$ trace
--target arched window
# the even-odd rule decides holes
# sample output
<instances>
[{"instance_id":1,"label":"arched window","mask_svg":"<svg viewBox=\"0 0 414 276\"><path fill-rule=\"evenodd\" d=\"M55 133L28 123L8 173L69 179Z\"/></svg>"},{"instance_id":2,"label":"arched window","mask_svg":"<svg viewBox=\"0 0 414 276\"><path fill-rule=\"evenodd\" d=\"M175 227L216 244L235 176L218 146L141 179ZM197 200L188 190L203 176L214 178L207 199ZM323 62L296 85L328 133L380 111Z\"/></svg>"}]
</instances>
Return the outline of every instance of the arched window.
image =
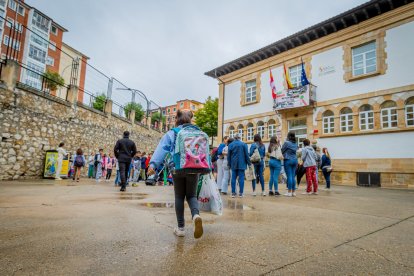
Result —
<instances>
[{"instance_id":1,"label":"arched window","mask_svg":"<svg viewBox=\"0 0 414 276\"><path fill-rule=\"evenodd\" d=\"M353 129L353 116L352 111L350 108L346 107L342 109L340 113L340 118L341 132L351 132Z\"/></svg>"},{"instance_id":2,"label":"arched window","mask_svg":"<svg viewBox=\"0 0 414 276\"><path fill-rule=\"evenodd\" d=\"M374 114L373 109L371 105L366 104L362 106L361 106L359 110L359 120L360 130L363 131L370 130L374 129Z\"/></svg>"},{"instance_id":3,"label":"arched window","mask_svg":"<svg viewBox=\"0 0 414 276\"><path fill-rule=\"evenodd\" d=\"M396 104L394 101L385 101L381 106L381 120L382 128L386 129L389 128L394 128L398 126L398 118Z\"/></svg>"},{"instance_id":4,"label":"arched window","mask_svg":"<svg viewBox=\"0 0 414 276\"><path fill-rule=\"evenodd\" d=\"M412 97L408 99L405 104L405 108L406 124L408 126L414 126L414 97Z\"/></svg>"},{"instance_id":5,"label":"arched window","mask_svg":"<svg viewBox=\"0 0 414 276\"><path fill-rule=\"evenodd\" d=\"M265 133L265 129L264 122L260 121L257 124L257 132L263 140L265 137L264 138Z\"/></svg>"},{"instance_id":6,"label":"arched window","mask_svg":"<svg viewBox=\"0 0 414 276\"><path fill-rule=\"evenodd\" d=\"M326 134L334 133L334 114L332 111L328 110L323 113L323 133Z\"/></svg>"},{"instance_id":7,"label":"arched window","mask_svg":"<svg viewBox=\"0 0 414 276\"><path fill-rule=\"evenodd\" d=\"M272 119L268 121L268 137L269 139L274 136L276 136L276 125L275 120Z\"/></svg>"},{"instance_id":8,"label":"arched window","mask_svg":"<svg viewBox=\"0 0 414 276\"><path fill-rule=\"evenodd\" d=\"M237 133L240 138L241 141L243 141L244 137L244 126L240 124L238 127L238 131Z\"/></svg>"},{"instance_id":9,"label":"arched window","mask_svg":"<svg viewBox=\"0 0 414 276\"><path fill-rule=\"evenodd\" d=\"M230 126L229 129L229 136L230 138L234 138L235 134L235 130L234 126Z\"/></svg>"},{"instance_id":10,"label":"arched window","mask_svg":"<svg viewBox=\"0 0 414 276\"><path fill-rule=\"evenodd\" d=\"M247 126L247 141L249 141L253 140L254 130L253 124L251 123L250 122Z\"/></svg>"}]
</instances>

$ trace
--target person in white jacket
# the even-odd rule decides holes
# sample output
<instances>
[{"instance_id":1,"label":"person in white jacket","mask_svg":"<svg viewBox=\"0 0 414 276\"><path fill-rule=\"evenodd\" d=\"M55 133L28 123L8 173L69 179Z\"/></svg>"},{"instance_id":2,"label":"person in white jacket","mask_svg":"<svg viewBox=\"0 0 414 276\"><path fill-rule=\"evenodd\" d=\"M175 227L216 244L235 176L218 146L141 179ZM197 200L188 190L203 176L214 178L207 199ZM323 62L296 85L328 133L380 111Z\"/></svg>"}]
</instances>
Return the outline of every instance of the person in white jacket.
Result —
<instances>
[{"instance_id":1,"label":"person in white jacket","mask_svg":"<svg viewBox=\"0 0 414 276\"><path fill-rule=\"evenodd\" d=\"M64 147L64 143L62 141L59 145L58 149L57 147L58 156L57 163L57 167L56 171L55 180L62 180L61 176L60 178L62 167L63 159L67 154L66 150L62 147Z\"/></svg>"}]
</instances>

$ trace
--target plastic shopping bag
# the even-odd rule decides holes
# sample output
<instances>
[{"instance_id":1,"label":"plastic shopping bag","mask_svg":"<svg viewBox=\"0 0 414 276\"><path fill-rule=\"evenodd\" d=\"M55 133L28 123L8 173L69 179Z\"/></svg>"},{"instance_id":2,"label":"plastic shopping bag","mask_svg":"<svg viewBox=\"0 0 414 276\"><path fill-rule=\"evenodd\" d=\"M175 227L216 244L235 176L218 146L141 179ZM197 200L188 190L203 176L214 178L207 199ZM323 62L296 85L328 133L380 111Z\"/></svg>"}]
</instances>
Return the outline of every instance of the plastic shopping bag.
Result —
<instances>
[{"instance_id":1,"label":"plastic shopping bag","mask_svg":"<svg viewBox=\"0 0 414 276\"><path fill-rule=\"evenodd\" d=\"M252 165L248 166L245 172L245 180L247 181L251 181L255 179L255 173L253 163Z\"/></svg>"},{"instance_id":2,"label":"plastic shopping bag","mask_svg":"<svg viewBox=\"0 0 414 276\"><path fill-rule=\"evenodd\" d=\"M199 208L201 211L210 212L217 215L222 215L223 211L223 205L221 197L215 181L213 176L211 175L204 175L200 192L198 199L199 204Z\"/></svg>"}]
</instances>

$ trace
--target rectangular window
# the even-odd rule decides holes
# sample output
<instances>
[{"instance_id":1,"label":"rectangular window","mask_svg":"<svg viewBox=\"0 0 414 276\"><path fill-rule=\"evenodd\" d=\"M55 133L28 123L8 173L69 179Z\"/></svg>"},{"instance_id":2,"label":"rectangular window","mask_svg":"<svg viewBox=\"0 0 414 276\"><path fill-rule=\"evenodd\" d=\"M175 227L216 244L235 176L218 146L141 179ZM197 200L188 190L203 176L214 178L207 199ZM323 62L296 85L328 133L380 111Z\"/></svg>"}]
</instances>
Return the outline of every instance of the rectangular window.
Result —
<instances>
[{"instance_id":1,"label":"rectangular window","mask_svg":"<svg viewBox=\"0 0 414 276\"><path fill-rule=\"evenodd\" d=\"M11 40L11 45L9 46L15 49L15 50L20 51L20 42L16 40ZM3 43L4 45L8 45L9 43L9 36L5 35L3 39Z\"/></svg>"},{"instance_id":2,"label":"rectangular window","mask_svg":"<svg viewBox=\"0 0 414 276\"><path fill-rule=\"evenodd\" d=\"M268 137L269 139L274 136L276 136L276 125L272 125L274 124L268 126Z\"/></svg>"},{"instance_id":3,"label":"rectangular window","mask_svg":"<svg viewBox=\"0 0 414 276\"><path fill-rule=\"evenodd\" d=\"M294 87L298 87L301 86L301 64L299 64L299 65L291 67L289 67L289 74L291 82Z\"/></svg>"},{"instance_id":4,"label":"rectangular window","mask_svg":"<svg viewBox=\"0 0 414 276\"><path fill-rule=\"evenodd\" d=\"M353 76L358 76L366 74L373 73L377 71L377 62L376 45L376 41L371 42L364 45L352 48L352 68Z\"/></svg>"},{"instance_id":5,"label":"rectangular window","mask_svg":"<svg viewBox=\"0 0 414 276\"><path fill-rule=\"evenodd\" d=\"M8 5L8 7L14 11L16 11L17 5L16 1L14 0L9 0Z\"/></svg>"},{"instance_id":6,"label":"rectangular window","mask_svg":"<svg viewBox=\"0 0 414 276\"><path fill-rule=\"evenodd\" d=\"M360 112L359 119L360 117L360 129L363 131L368 130L372 130L374 127L374 115L373 111L362 111L364 112Z\"/></svg>"},{"instance_id":7,"label":"rectangular window","mask_svg":"<svg viewBox=\"0 0 414 276\"><path fill-rule=\"evenodd\" d=\"M184 102L180 103L180 108L183 108L184 107L184 103L182 103Z\"/></svg>"},{"instance_id":8,"label":"rectangular window","mask_svg":"<svg viewBox=\"0 0 414 276\"><path fill-rule=\"evenodd\" d=\"M229 136L230 138L234 138L235 134L235 130L233 129L229 131Z\"/></svg>"},{"instance_id":9,"label":"rectangular window","mask_svg":"<svg viewBox=\"0 0 414 276\"><path fill-rule=\"evenodd\" d=\"M381 180L380 173L366 172L357 172L357 184L358 186L373 187L381 187Z\"/></svg>"},{"instance_id":10,"label":"rectangular window","mask_svg":"<svg viewBox=\"0 0 414 276\"><path fill-rule=\"evenodd\" d=\"M164 109L162 112L163 115L166 115L166 111Z\"/></svg>"},{"instance_id":11,"label":"rectangular window","mask_svg":"<svg viewBox=\"0 0 414 276\"><path fill-rule=\"evenodd\" d=\"M171 108L168 108L168 112L169 114L171 110L169 109Z\"/></svg>"},{"instance_id":12,"label":"rectangular window","mask_svg":"<svg viewBox=\"0 0 414 276\"><path fill-rule=\"evenodd\" d=\"M43 69L42 67L36 65L29 61L27 65L30 70L25 70L26 72L26 78L24 82L28 85L39 90L41 89L41 74L42 76L44 70Z\"/></svg>"},{"instance_id":13,"label":"rectangular window","mask_svg":"<svg viewBox=\"0 0 414 276\"><path fill-rule=\"evenodd\" d=\"M245 102L248 103L256 102L256 80L252 80L245 83L246 87L245 96Z\"/></svg>"},{"instance_id":14,"label":"rectangular window","mask_svg":"<svg viewBox=\"0 0 414 276\"><path fill-rule=\"evenodd\" d=\"M50 66L54 66L54 60L55 62L54 58L53 58L49 56L48 55L46 62L46 64Z\"/></svg>"},{"instance_id":15,"label":"rectangular window","mask_svg":"<svg viewBox=\"0 0 414 276\"><path fill-rule=\"evenodd\" d=\"M254 132L253 129L254 131L253 127L248 127L247 130L247 139L248 141L253 140L253 136Z\"/></svg>"},{"instance_id":16,"label":"rectangular window","mask_svg":"<svg viewBox=\"0 0 414 276\"><path fill-rule=\"evenodd\" d=\"M14 20L12 18L8 17L7 16L6 24L5 25L10 28L12 28L12 27L14 24Z\"/></svg>"},{"instance_id":17,"label":"rectangular window","mask_svg":"<svg viewBox=\"0 0 414 276\"><path fill-rule=\"evenodd\" d=\"M386 129L387 128L394 128L398 126L398 120L397 111L395 107L390 107L392 108L385 108L381 109L381 114L382 128Z\"/></svg>"},{"instance_id":18,"label":"rectangular window","mask_svg":"<svg viewBox=\"0 0 414 276\"><path fill-rule=\"evenodd\" d=\"M57 27L52 25L51 30L52 33L57 36L58 35L58 31Z\"/></svg>"},{"instance_id":19,"label":"rectangular window","mask_svg":"<svg viewBox=\"0 0 414 276\"><path fill-rule=\"evenodd\" d=\"M4 9L6 5L6 0L0 0L0 8Z\"/></svg>"},{"instance_id":20,"label":"rectangular window","mask_svg":"<svg viewBox=\"0 0 414 276\"><path fill-rule=\"evenodd\" d=\"M407 105L405 110L406 112L406 122L407 126L414 126L414 105Z\"/></svg>"},{"instance_id":21,"label":"rectangular window","mask_svg":"<svg viewBox=\"0 0 414 276\"><path fill-rule=\"evenodd\" d=\"M264 137L265 129L265 127L263 126L258 126L257 128L257 132L263 140Z\"/></svg>"},{"instance_id":22,"label":"rectangular window","mask_svg":"<svg viewBox=\"0 0 414 276\"><path fill-rule=\"evenodd\" d=\"M45 63L46 61L46 51L43 50L33 45L30 45L29 52L29 57L30 57L42 63Z\"/></svg>"},{"instance_id":23,"label":"rectangular window","mask_svg":"<svg viewBox=\"0 0 414 276\"><path fill-rule=\"evenodd\" d=\"M244 137L243 133L244 135L244 133L243 129L238 129L238 136L239 136L241 141L243 141Z\"/></svg>"},{"instance_id":24,"label":"rectangular window","mask_svg":"<svg viewBox=\"0 0 414 276\"><path fill-rule=\"evenodd\" d=\"M329 134L334 133L334 116L325 116L327 117L323 117L323 130L324 134Z\"/></svg>"},{"instance_id":25,"label":"rectangular window","mask_svg":"<svg viewBox=\"0 0 414 276\"><path fill-rule=\"evenodd\" d=\"M340 116L341 128L341 132L351 132L353 129L353 118L352 114L341 114Z\"/></svg>"},{"instance_id":26,"label":"rectangular window","mask_svg":"<svg viewBox=\"0 0 414 276\"><path fill-rule=\"evenodd\" d=\"M25 8L23 6L19 5L18 8L17 12L19 12L17 13L23 16L25 15Z\"/></svg>"},{"instance_id":27,"label":"rectangular window","mask_svg":"<svg viewBox=\"0 0 414 276\"><path fill-rule=\"evenodd\" d=\"M49 49L50 49L54 51L56 51L56 43L52 41L49 41Z\"/></svg>"},{"instance_id":28,"label":"rectangular window","mask_svg":"<svg viewBox=\"0 0 414 276\"><path fill-rule=\"evenodd\" d=\"M32 23L34 25L41 30L47 33L49 32L49 30L50 20L41 15L35 11L33 14Z\"/></svg>"},{"instance_id":29,"label":"rectangular window","mask_svg":"<svg viewBox=\"0 0 414 276\"><path fill-rule=\"evenodd\" d=\"M174 106L173 111L176 112L176 108Z\"/></svg>"},{"instance_id":30,"label":"rectangular window","mask_svg":"<svg viewBox=\"0 0 414 276\"><path fill-rule=\"evenodd\" d=\"M191 105L191 109L194 110L195 110L195 105Z\"/></svg>"}]
</instances>

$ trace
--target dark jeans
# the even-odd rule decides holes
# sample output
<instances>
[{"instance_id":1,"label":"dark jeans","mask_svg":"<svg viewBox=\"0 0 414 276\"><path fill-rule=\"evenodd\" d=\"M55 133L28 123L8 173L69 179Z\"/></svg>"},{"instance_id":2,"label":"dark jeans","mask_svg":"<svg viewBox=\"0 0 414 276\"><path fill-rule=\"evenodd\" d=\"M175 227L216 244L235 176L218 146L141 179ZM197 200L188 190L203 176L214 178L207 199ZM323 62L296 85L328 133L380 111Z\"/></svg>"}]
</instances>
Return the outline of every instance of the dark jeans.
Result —
<instances>
[{"instance_id":1,"label":"dark jeans","mask_svg":"<svg viewBox=\"0 0 414 276\"><path fill-rule=\"evenodd\" d=\"M296 170L296 176L297 184L299 187L301 180L306 173L306 169L305 168L302 163L302 165L298 165L297 169Z\"/></svg>"},{"instance_id":2,"label":"dark jeans","mask_svg":"<svg viewBox=\"0 0 414 276\"><path fill-rule=\"evenodd\" d=\"M112 169L107 169L106 180L110 180L112 172Z\"/></svg>"},{"instance_id":3,"label":"dark jeans","mask_svg":"<svg viewBox=\"0 0 414 276\"><path fill-rule=\"evenodd\" d=\"M119 167L121 182L121 187L124 188L126 187L128 175L128 172L130 165L131 162L117 162L119 163Z\"/></svg>"},{"instance_id":4,"label":"dark jeans","mask_svg":"<svg viewBox=\"0 0 414 276\"><path fill-rule=\"evenodd\" d=\"M186 199L191 211L192 217L197 214L199 214L199 207L197 197L197 186L199 178L199 174L185 174L181 175L173 175L173 179L175 196L175 208L178 226L181 228L185 226L184 211L184 200Z\"/></svg>"},{"instance_id":5,"label":"dark jeans","mask_svg":"<svg viewBox=\"0 0 414 276\"><path fill-rule=\"evenodd\" d=\"M255 178L252 182L253 193L256 189L256 181L259 181L261 185L262 191L266 190L265 189L264 184L264 177L263 173L264 169L264 162L262 161L254 165L255 174Z\"/></svg>"},{"instance_id":6,"label":"dark jeans","mask_svg":"<svg viewBox=\"0 0 414 276\"><path fill-rule=\"evenodd\" d=\"M326 188L328 188L329 190L330 186L330 180L331 172L329 172L325 169L322 169L322 172L326 181Z\"/></svg>"}]
</instances>

